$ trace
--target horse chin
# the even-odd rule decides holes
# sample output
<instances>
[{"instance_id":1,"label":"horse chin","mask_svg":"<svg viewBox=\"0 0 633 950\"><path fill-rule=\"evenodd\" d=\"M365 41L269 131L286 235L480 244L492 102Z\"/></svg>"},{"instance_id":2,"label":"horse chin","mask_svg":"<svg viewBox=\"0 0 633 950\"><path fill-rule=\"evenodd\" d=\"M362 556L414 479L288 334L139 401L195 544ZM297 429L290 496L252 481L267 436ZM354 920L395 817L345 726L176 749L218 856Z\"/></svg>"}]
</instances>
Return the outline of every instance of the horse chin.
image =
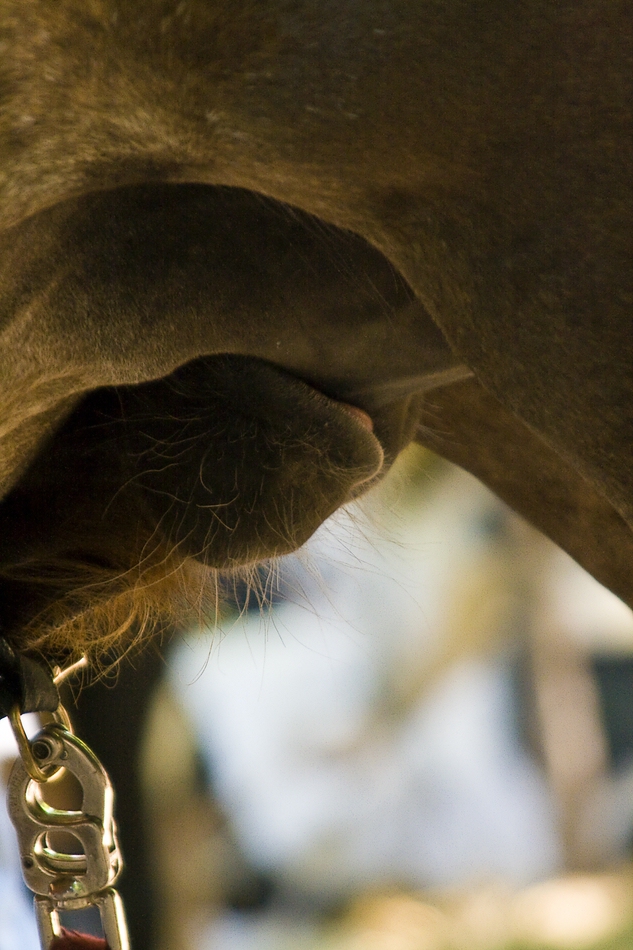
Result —
<instances>
[{"instance_id":1,"label":"horse chin","mask_svg":"<svg viewBox=\"0 0 633 950\"><path fill-rule=\"evenodd\" d=\"M378 477L385 466L385 453L369 416L360 409L341 404L272 365L256 359L229 356L196 361L172 376L167 386L130 389L122 407L129 433L126 449L128 457L138 460L132 490L141 492L144 504L170 545L212 567L224 570L297 550L335 509L356 497Z\"/></svg>"},{"instance_id":2,"label":"horse chin","mask_svg":"<svg viewBox=\"0 0 633 950\"><path fill-rule=\"evenodd\" d=\"M224 356L200 359L153 383L94 392L75 411L0 510L0 582L5 630L21 638L21 645L57 655L87 649L98 656L104 645L124 644L161 618L183 622L215 602L217 572L236 572L254 563L297 550L335 509L363 493L385 472L397 454L413 437L419 413L416 397L409 397L369 416L360 408L340 403L271 364L250 357ZM74 477L80 460L82 479Z\"/></svg>"}]
</instances>

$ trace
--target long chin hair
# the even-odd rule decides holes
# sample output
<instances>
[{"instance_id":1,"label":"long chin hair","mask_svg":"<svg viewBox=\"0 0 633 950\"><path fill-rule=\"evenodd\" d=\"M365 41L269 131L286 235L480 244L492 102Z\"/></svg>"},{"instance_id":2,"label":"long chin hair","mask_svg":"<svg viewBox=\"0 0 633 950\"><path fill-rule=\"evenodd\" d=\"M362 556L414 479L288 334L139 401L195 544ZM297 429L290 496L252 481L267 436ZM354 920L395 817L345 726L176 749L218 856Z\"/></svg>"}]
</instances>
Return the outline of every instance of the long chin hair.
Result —
<instances>
[{"instance_id":1,"label":"long chin hair","mask_svg":"<svg viewBox=\"0 0 633 950\"><path fill-rule=\"evenodd\" d=\"M197 627L216 627L227 604L235 602L238 588L241 600L251 598L264 610L272 598L279 558L272 558L267 562L266 583L262 582L262 563L256 562L220 571L160 545L134 567L117 572L110 567L68 557L6 568L0 572L0 579L29 591L34 600L43 604L12 638L20 652L68 664L86 655L91 671L91 679L112 671L124 656L138 652L150 639Z\"/></svg>"},{"instance_id":2,"label":"long chin hair","mask_svg":"<svg viewBox=\"0 0 633 950\"><path fill-rule=\"evenodd\" d=\"M192 558L157 552L134 567L117 573L109 567L69 558L48 561L45 567L31 564L3 570L2 576L5 581L28 589L43 606L22 626L13 639L21 652L69 662L86 655L93 670L99 673L111 668L124 655L139 648L149 637L196 625L215 624L220 607L220 586L217 571L207 567Z\"/></svg>"}]
</instances>

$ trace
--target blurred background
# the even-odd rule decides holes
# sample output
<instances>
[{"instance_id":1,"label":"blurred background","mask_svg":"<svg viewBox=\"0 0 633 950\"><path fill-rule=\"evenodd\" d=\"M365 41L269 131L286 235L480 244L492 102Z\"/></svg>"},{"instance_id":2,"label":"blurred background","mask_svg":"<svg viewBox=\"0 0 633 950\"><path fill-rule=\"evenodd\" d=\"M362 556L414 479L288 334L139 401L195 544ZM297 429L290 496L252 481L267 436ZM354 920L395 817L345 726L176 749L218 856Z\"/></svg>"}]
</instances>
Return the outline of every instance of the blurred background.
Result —
<instances>
[{"instance_id":1,"label":"blurred background","mask_svg":"<svg viewBox=\"0 0 633 950\"><path fill-rule=\"evenodd\" d=\"M135 950L580 950L633 948L633 614L563 553L508 510L472 477L414 446L382 486L352 508L335 515L298 554L259 570L251 585L228 581L218 626L179 632L161 646L124 663L115 682L103 682L81 692L75 705L77 732L93 746L112 775L118 794L117 812L127 869L123 882ZM12 828L0 809L0 950L35 950L38 946L27 893L21 885ZM2 723L0 761L4 781L16 751Z\"/></svg>"}]
</instances>

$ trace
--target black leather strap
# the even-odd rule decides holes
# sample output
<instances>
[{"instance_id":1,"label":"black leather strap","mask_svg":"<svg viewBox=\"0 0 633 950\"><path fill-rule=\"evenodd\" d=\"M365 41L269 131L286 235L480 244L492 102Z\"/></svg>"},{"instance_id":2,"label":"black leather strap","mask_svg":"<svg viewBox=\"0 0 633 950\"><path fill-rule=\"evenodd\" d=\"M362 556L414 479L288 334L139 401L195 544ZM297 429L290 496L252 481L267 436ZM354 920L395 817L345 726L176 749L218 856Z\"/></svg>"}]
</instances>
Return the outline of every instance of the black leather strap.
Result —
<instances>
[{"instance_id":1,"label":"black leather strap","mask_svg":"<svg viewBox=\"0 0 633 950\"><path fill-rule=\"evenodd\" d=\"M16 653L7 641L0 635L0 718L6 717L13 706L17 704L22 713L33 712L55 711L59 704L59 696L57 688L53 682L51 671L33 660L23 657Z\"/></svg>"}]
</instances>

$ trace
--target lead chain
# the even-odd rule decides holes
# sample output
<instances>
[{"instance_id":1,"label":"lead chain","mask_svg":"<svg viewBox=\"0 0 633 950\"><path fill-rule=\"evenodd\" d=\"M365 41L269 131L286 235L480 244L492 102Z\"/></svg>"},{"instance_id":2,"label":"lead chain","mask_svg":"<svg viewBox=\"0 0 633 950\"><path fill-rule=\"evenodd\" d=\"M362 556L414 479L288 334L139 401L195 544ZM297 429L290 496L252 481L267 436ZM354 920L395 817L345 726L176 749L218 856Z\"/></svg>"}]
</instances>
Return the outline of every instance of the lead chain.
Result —
<instances>
[{"instance_id":1,"label":"lead chain","mask_svg":"<svg viewBox=\"0 0 633 950\"><path fill-rule=\"evenodd\" d=\"M8 781L8 810L17 834L25 883L35 895L34 903L42 950L51 950L56 939L62 936L60 913L98 907L104 936L109 950L130 950L124 911L120 896L113 887L123 867L113 815L114 793L109 777L99 760L89 747L73 734L67 714L60 704L54 721L47 724L30 742L25 735L18 707L12 710L10 717L20 752ZM51 807L45 800L45 786L56 779L62 769L71 772L81 784L83 795L81 810L63 810ZM56 851L51 835L58 831L70 832L81 845L82 851L76 854Z\"/></svg>"}]
</instances>

